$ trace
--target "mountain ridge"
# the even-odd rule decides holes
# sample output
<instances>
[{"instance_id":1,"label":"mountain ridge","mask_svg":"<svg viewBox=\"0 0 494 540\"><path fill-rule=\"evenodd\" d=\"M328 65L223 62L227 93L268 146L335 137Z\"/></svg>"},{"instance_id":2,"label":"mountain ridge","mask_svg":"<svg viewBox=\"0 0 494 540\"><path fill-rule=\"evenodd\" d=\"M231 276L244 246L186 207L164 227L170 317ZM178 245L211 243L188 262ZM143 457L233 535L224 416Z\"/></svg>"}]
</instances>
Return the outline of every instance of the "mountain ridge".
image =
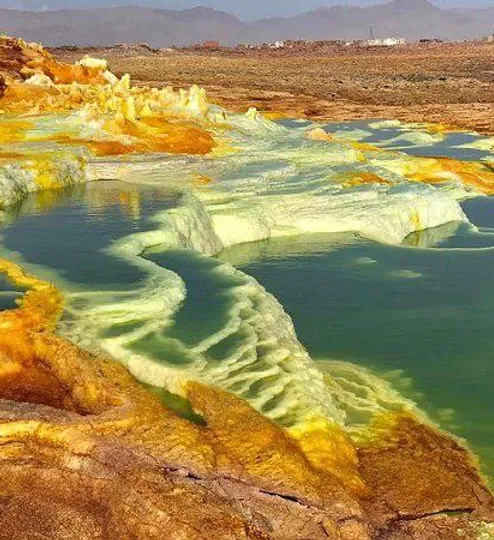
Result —
<instances>
[{"instance_id":1,"label":"mountain ridge","mask_svg":"<svg viewBox=\"0 0 494 540\"><path fill-rule=\"evenodd\" d=\"M0 33L20 36L33 41L39 41L51 46L66 45L82 45L105 46L123 42L130 43L144 41L154 47L181 46L213 40L229 45L266 42L284 39L365 39L369 37L369 26L373 28L376 37L402 37L412 41L422 38L450 40L462 40L480 38L491 33L494 27L494 7L479 8L447 9L436 6L428 0L393 0L387 3L360 7L339 5L320 7L295 16L267 18L251 21L244 21L225 11L203 6L177 10L137 5L64 9L49 11L35 11L0 8Z\"/></svg>"}]
</instances>

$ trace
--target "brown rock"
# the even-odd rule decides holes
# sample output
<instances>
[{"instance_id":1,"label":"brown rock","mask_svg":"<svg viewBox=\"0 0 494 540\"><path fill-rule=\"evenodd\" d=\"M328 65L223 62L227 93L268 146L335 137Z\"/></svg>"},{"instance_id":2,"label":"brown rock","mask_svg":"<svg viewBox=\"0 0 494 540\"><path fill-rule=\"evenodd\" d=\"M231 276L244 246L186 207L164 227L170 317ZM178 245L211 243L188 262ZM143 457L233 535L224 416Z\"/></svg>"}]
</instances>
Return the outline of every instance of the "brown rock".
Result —
<instances>
[{"instance_id":1,"label":"brown rock","mask_svg":"<svg viewBox=\"0 0 494 540\"><path fill-rule=\"evenodd\" d=\"M384 440L374 446L359 448L360 473L374 495L362 503L378 530L400 530L404 539L406 530L412 531L410 538L415 538L414 531L441 528L446 523L446 528L450 527L447 517L450 513L475 516L475 519L492 521L494 516L494 501L479 475L472 455L454 439L410 417L404 416L394 420L395 425ZM442 519L423 521L424 517L437 516Z\"/></svg>"}]
</instances>

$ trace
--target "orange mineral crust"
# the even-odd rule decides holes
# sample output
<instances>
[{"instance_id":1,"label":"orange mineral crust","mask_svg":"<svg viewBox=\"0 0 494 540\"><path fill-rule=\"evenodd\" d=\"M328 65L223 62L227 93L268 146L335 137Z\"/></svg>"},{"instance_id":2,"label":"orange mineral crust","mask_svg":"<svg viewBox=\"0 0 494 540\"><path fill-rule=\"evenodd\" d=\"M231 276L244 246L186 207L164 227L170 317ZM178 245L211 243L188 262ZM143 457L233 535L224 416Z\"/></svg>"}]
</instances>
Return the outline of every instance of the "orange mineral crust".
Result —
<instances>
[{"instance_id":1,"label":"orange mineral crust","mask_svg":"<svg viewBox=\"0 0 494 540\"><path fill-rule=\"evenodd\" d=\"M63 84L75 82L86 84L100 84L104 82L102 64L94 65L88 65L84 63L79 63L72 65L57 61L53 56L40 45L35 43L27 43L23 39L6 36L0 36L0 70L6 81L21 80L37 74L46 74L57 84Z\"/></svg>"},{"instance_id":2,"label":"orange mineral crust","mask_svg":"<svg viewBox=\"0 0 494 540\"><path fill-rule=\"evenodd\" d=\"M58 143L62 146L75 146L89 149L93 155L100 157L107 156L121 156L127 154L138 153L142 154L151 153L160 153L202 155L208 154L215 148L215 141L209 133L191 122L185 121L175 121L163 118L153 118L151 123L148 119L131 123L111 121L105 122L102 127L102 138L83 139L72 133L58 133L44 137L32 137L31 140L42 143L53 142Z\"/></svg>"},{"instance_id":3,"label":"orange mineral crust","mask_svg":"<svg viewBox=\"0 0 494 540\"><path fill-rule=\"evenodd\" d=\"M367 184L375 184L390 185L393 183L385 179L374 173L364 172L354 172L343 174L341 178L344 187L352 187Z\"/></svg>"},{"instance_id":4,"label":"orange mineral crust","mask_svg":"<svg viewBox=\"0 0 494 540\"><path fill-rule=\"evenodd\" d=\"M159 399L137 384L123 367L110 360L89 354L53 334L64 303L56 288L28 274L10 262L2 261L0 269L10 280L28 288L17 309L0 313L0 490L9 502L0 513L0 538L66 538L77 534L77 538L264 539L356 539L387 538L400 529L403 538L428 538L420 535L441 528L450 539L462 538L459 530L473 535L485 520L493 520L493 500L477 473L468 451L447 437L407 416L392 416L382 421L367 444L357 447L340 431L317 425L307 432L288 434L236 396L191 381L184 391L199 421L182 418L164 406Z\"/></svg>"},{"instance_id":5,"label":"orange mineral crust","mask_svg":"<svg viewBox=\"0 0 494 540\"><path fill-rule=\"evenodd\" d=\"M114 101L110 92L106 98L114 107L113 111L106 111L107 105L99 106L98 95L94 87L87 89L83 87L47 89L23 84L15 84L8 88L4 96L0 101L0 107L14 116L3 122L0 134L0 144L19 142L55 142L65 145L87 147L97 156L123 155L130 153L152 153L159 152L177 154L189 154L204 155L212 151L216 144L210 132L200 124L189 119L165 115L166 107L152 116L136 116L133 97ZM99 134L82 139L75 128L83 126L82 117L74 125L74 130L70 132L58 132L44 136L35 129L35 118L41 114L57 114L80 110L84 104L90 107L87 113L88 121L94 121L99 127ZM27 114L28 119L18 119L20 113Z\"/></svg>"},{"instance_id":6,"label":"orange mineral crust","mask_svg":"<svg viewBox=\"0 0 494 540\"><path fill-rule=\"evenodd\" d=\"M452 179L456 179L466 186L472 188L481 193L488 195L494 195L494 171L487 165L480 162L462 161L458 159L442 158L414 158L415 162L412 169L405 168L404 174L407 179L414 181L435 184L445 182Z\"/></svg>"}]
</instances>

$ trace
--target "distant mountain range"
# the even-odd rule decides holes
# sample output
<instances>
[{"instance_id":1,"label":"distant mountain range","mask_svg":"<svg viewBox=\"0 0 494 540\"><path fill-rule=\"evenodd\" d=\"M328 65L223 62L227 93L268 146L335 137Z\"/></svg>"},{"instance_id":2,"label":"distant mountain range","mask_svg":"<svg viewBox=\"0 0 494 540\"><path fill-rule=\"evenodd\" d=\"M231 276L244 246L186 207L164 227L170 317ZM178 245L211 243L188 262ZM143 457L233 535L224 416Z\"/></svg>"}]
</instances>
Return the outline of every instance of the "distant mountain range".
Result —
<instances>
[{"instance_id":1,"label":"distant mountain range","mask_svg":"<svg viewBox=\"0 0 494 540\"><path fill-rule=\"evenodd\" d=\"M494 33L494 7L481 9L442 9L425 0L394 0L388 3L366 7L339 6L325 7L292 17L264 19L256 21L245 22L225 12L203 7L198 7L181 11L138 6L113 7L86 9L65 9L54 11L37 11L0 9L0 33L19 36L49 45L112 45L118 43L145 42L154 47L182 46L209 40L216 40L229 45L240 43L256 43L287 39L369 39L371 26L376 37L403 37L409 40L428 38L451 40L473 39Z\"/></svg>"}]
</instances>

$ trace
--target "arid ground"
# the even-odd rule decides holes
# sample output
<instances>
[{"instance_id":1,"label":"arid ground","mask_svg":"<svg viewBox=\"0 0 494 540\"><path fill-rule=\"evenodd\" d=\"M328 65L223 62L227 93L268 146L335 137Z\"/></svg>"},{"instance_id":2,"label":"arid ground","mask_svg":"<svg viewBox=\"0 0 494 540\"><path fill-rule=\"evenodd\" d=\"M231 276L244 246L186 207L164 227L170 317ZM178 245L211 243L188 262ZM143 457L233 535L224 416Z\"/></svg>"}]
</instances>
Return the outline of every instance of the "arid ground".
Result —
<instances>
[{"instance_id":1,"label":"arid ground","mask_svg":"<svg viewBox=\"0 0 494 540\"><path fill-rule=\"evenodd\" d=\"M153 53L139 47L123 49L117 48L88 52L108 58L113 71L119 74L128 72L136 84L156 86L170 85L181 87L195 83L204 87L212 99L229 109L244 110L251 106L292 116L334 120L346 120L362 118L394 118L412 121L440 122L457 127L474 129L486 133L494 133L494 45L487 43L464 43L452 44L432 43L385 49L329 48L324 50L282 51L182 51ZM72 51L56 51L58 58L72 62L87 51Z\"/></svg>"}]
</instances>

